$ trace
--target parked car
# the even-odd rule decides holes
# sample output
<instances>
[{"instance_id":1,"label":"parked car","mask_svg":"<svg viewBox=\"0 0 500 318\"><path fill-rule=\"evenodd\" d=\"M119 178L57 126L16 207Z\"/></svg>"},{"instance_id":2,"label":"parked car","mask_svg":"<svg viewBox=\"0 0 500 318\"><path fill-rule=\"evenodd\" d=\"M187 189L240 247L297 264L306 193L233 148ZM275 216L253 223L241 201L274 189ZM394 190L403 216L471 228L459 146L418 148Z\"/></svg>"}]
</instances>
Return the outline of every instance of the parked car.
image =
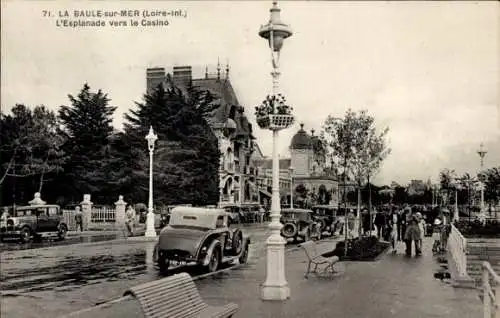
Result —
<instances>
[{"instance_id":1,"label":"parked car","mask_svg":"<svg viewBox=\"0 0 500 318\"><path fill-rule=\"evenodd\" d=\"M287 239L293 239L294 243L299 237L303 242L308 241L313 238L321 239L321 225L313 220L312 216L313 212L312 210L304 209L293 208L291 209L285 209L281 210L281 218L280 220L283 225L281 232L281 236Z\"/></svg>"},{"instance_id":2,"label":"parked car","mask_svg":"<svg viewBox=\"0 0 500 318\"><path fill-rule=\"evenodd\" d=\"M317 205L312 207L313 213L313 220L320 224L320 228L323 235L333 236L335 232L335 228L334 226L336 222L337 218L337 213L338 207L330 205Z\"/></svg>"},{"instance_id":3,"label":"parked car","mask_svg":"<svg viewBox=\"0 0 500 318\"><path fill-rule=\"evenodd\" d=\"M11 211L11 214L0 227L0 236L1 240L8 238L15 238L24 243L28 242L34 239L39 239L45 237L56 237L61 240L65 238L68 230L68 226L64 221L62 211L58 205L34 205L32 206L25 206L17 207Z\"/></svg>"},{"instance_id":4,"label":"parked car","mask_svg":"<svg viewBox=\"0 0 500 318\"><path fill-rule=\"evenodd\" d=\"M232 227L230 223L230 214L222 209L203 208L178 206L172 209L169 224L161 230L154 254L155 260L161 272L166 273L172 261L188 264L193 263L203 267L209 272L216 271L221 264L238 261L242 264L247 261L250 239L244 236L242 231L237 227Z\"/></svg>"}]
</instances>

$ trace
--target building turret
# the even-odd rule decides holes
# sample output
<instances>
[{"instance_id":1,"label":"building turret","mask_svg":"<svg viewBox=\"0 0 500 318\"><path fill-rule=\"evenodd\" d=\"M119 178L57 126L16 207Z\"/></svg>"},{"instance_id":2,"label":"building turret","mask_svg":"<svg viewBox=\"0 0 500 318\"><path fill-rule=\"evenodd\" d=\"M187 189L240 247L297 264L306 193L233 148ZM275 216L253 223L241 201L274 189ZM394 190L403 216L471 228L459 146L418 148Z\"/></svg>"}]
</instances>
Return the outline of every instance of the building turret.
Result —
<instances>
[{"instance_id":1,"label":"building turret","mask_svg":"<svg viewBox=\"0 0 500 318\"><path fill-rule=\"evenodd\" d=\"M291 164L294 169L294 176L301 177L306 177L310 176L312 169L314 152L313 149L312 139L311 138L304 129L304 124L301 122L299 131L293 136L290 146L291 160Z\"/></svg>"}]
</instances>

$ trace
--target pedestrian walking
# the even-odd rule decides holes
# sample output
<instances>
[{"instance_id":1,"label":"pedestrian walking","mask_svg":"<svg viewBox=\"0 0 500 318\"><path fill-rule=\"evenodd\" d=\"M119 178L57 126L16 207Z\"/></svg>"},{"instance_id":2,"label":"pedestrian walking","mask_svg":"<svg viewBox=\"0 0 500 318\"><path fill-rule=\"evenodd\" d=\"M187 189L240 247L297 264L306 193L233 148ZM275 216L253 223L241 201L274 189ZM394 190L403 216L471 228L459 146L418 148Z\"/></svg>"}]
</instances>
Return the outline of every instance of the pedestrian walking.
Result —
<instances>
[{"instance_id":1,"label":"pedestrian walking","mask_svg":"<svg viewBox=\"0 0 500 318\"><path fill-rule=\"evenodd\" d=\"M83 232L83 214L81 210L80 206L76 206L75 209L75 214L76 230L80 229L81 232Z\"/></svg>"},{"instance_id":2,"label":"pedestrian walking","mask_svg":"<svg viewBox=\"0 0 500 318\"><path fill-rule=\"evenodd\" d=\"M126 211L126 228L127 226L128 234L129 236L133 236L134 232L135 222L135 217L136 213L132 205L129 205Z\"/></svg>"},{"instance_id":3,"label":"pedestrian walking","mask_svg":"<svg viewBox=\"0 0 500 318\"><path fill-rule=\"evenodd\" d=\"M382 238L385 224L386 224L386 218L383 212L381 211L376 213L374 222L377 229L377 236L380 240Z\"/></svg>"},{"instance_id":4,"label":"pedestrian walking","mask_svg":"<svg viewBox=\"0 0 500 318\"><path fill-rule=\"evenodd\" d=\"M442 223L438 216L434 221L432 230L433 230L432 236L433 242L433 246L432 250L434 254L437 254L441 252L441 227Z\"/></svg>"},{"instance_id":5,"label":"pedestrian walking","mask_svg":"<svg viewBox=\"0 0 500 318\"><path fill-rule=\"evenodd\" d=\"M353 238L354 237L353 233L355 225L355 215L351 209L347 217L348 232L348 236L349 238Z\"/></svg>"},{"instance_id":6,"label":"pedestrian walking","mask_svg":"<svg viewBox=\"0 0 500 318\"><path fill-rule=\"evenodd\" d=\"M450 232L451 231L450 218L450 211L446 208L442 208L440 212L440 218L442 222L441 229L441 251L446 251L447 240Z\"/></svg>"},{"instance_id":7,"label":"pedestrian walking","mask_svg":"<svg viewBox=\"0 0 500 318\"><path fill-rule=\"evenodd\" d=\"M404 237L405 242L406 246L406 255L411 257L412 253L412 244L414 244L415 245L416 255L420 255L421 251L419 250L418 241L420 238L420 230L418 226L417 221L415 217L412 217L407 226L406 229Z\"/></svg>"},{"instance_id":8,"label":"pedestrian walking","mask_svg":"<svg viewBox=\"0 0 500 318\"><path fill-rule=\"evenodd\" d=\"M399 209L397 213L398 215L398 224L397 222L398 228L398 233L397 240L399 241L403 241L404 239L404 226L403 228L404 222L404 209L400 208Z\"/></svg>"},{"instance_id":9,"label":"pedestrian walking","mask_svg":"<svg viewBox=\"0 0 500 318\"><path fill-rule=\"evenodd\" d=\"M425 236L425 222L420 212L417 212L416 215L417 224L419 228L420 236L420 238L417 243L418 243L418 249L421 253L423 246L423 240Z\"/></svg>"},{"instance_id":10,"label":"pedestrian walking","mask_svg":"<svg viewBox=\"0 0 500 318\"><path fill-rule=\"evenodd\" d=\"M399 218L398 212L393 211L389 218L389 222L388 224L390 232L390 240L392 247L392 253L396 255L397 249L397 245L399 229L398 230Z\"/></svg>"}]
</instances>

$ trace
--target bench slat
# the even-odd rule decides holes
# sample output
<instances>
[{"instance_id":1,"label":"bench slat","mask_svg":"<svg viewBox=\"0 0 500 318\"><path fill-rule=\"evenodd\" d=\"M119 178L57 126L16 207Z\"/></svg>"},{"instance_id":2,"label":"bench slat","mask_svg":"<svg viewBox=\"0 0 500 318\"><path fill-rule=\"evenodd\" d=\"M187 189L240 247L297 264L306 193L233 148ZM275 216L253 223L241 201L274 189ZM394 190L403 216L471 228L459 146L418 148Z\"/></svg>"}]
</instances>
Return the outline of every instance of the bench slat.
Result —
<instances>
[{"instance_id":1,"label":"bench slat","mask_svg":"<svg viewBox=\"0 0 500 318\"><path fill-rule=\"evenodd\" d=\"M173 295L174 297L178 292L178 290L189 290L195 293L197 293L196 285L192 284L184 284L182 285L171 286L168 288L162 288L164 287L142 291L144 292L136 293L138 292L134 293L137 294L139 298L144 299L152 298L156 298L158 294L162 294L165 299L167 295L169 296ZM200 296L200 300L201 302L201 298Z\"/></svg>"},{"instance_id":2,"label":"bench slat","mask_svg":"<svg viewBox=\"0 0 500 318\"><path fill-rule=\"evenodd\" d=\"M199 306L203 307L203 305L208 306L200 300L199 302L197 298L193 297L194 295L187 293L182 293L181 297L175 299L175 301L165 301L169 299L164 299L163 302L154 301L154 302L141 303L148 311L152 312L156 310L166 310L173 313L176 310L181 307L199 307Z\"/></svg>"},{"instance_id":3,"label":"bench slat","mask_svg":"<svg viewBox=\"0 0 500 318\"><path fill-rule=\"evenodd\" d=\"M196 317L201 318L223 318L228 317L236 313L238 309L238 305L231 303L227 304L227 305L219 307L212 306L205 309L199 313Z\"/></svg>"},{"instance_id":4,"label":"bench slat","mask_svg":"<svg viewBox=\"0 0 500 318\"><path fill-rule=\"evenodd\" d=\"M148 283L143 284L138 286L133 287L128 291L131 292L142 293L152 289L153 288L163 289L164 288L171 288L178 285L183 285L192 283L193 282L188 279L185 278L172 280L167 279L170 277L166 277L168 278L165 278Z\"/></svg>"},{"instance_id":5,"label":"bench slat","mask_svg":"<svg viewBox=\"0 0 500 318\"><path fill-rule=\"evenodd\" d=\"M189 307L184 310L178 310L174 313L171 313L171 318L186 318L197 317L199 313L203 311L204 309L208 308L208 305L204 304L201 306L190 308Z\"/></svg>"},{"instance_id":6,"label":"bench slat","mask_svg":"<svg viewBox=\"0 0 500 318\"><path fill-rule=\"evenodd\" d=\"M167 310L164 308L158 308L151 310L145 308L145 313L147 317L154 318L166 318L164 317L175 318L177 317L182 318L186 318L195 315L207 307L209 305L201 304L196 306L192 306L189 304L184 303L183 305L176 308L167 308Z\"/></svg>"},{"instance_id":7,"label":"bench slat","mask_svg":"<svg viewBox=\"0 0 500 318\"><path fill-rule=\"evenodd\" d=\"M238 305L231 303L222 307L212 307L204 303L190 275L186 273L181 273L169 277L139 285L132 288L125 292L125 296L130 295L134 296L139 302L146 318L190 318L201 317L205 318L228 317L234 314L238 309Z\"/></svg>"}]
</instances>

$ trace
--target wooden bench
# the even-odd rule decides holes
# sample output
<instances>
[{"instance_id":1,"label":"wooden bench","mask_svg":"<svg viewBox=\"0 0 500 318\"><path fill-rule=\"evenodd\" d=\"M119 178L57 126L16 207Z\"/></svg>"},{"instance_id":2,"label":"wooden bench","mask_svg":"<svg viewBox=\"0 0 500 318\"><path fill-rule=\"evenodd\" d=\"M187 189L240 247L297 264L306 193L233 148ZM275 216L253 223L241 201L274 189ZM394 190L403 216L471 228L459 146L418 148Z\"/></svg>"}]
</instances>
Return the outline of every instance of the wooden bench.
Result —
<instances>
[{"instance_id":1,"label":"wooden bench","mask_svg":"<svg viewBox=\"0 0 500 318\"><path fill-rule=\"evenodd\" d=\"M134 287L126 291L124 296L131 295L137 299L146 318L189 318L193 317L206 318L222 318L231 317L238 311L238 305L231 303L224 306L209 306L202 300L191 276L186 273L182 273L151 282L145 283Z\"/></svg>"},{"instance_id":2,"label":"wooden bench","mask_svg":"<svg viewBox=\"0 0 500 318\"><path fill-rule=\"evenodd\" d=\"M336 272L334 266L339 260L339 256L324 257L319 254L317 250L317 244L313 241L308 241L300 245L301 248L304 249L305 253L308 258L308 262L307 269L305 276L307 278L309 273L317 273L318 266L322 265L324 266L323 273L327 273L329 269L332 273L332 274ZM312 265L315 267L311 270Z\"/></svg>"}]
</instances>

